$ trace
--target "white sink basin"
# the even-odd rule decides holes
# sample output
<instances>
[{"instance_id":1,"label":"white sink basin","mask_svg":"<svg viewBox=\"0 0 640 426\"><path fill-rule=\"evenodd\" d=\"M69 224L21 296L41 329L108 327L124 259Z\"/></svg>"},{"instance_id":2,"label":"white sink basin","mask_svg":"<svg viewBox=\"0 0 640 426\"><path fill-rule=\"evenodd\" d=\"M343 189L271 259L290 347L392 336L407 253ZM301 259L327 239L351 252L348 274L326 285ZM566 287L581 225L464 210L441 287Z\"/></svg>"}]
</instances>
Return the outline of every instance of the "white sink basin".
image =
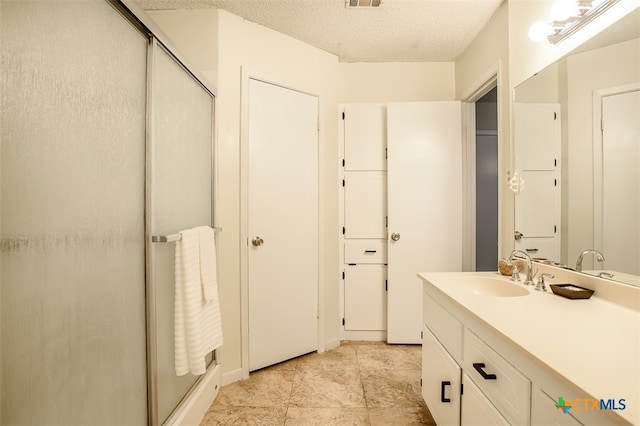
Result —
<instances>
[{"instance_id":1,"label":"white sink basin","mask_svg":"<svg viewBox=\"0 0 640 426\"><path fill-rule=\"evenodd\" d=\"M464 280L462 286L466 288L470 291L476 294L503 297L516 297L528 295L529 291L520 284L512 283L508 281L489 277L469 277L468 279Z\"/></svg>"}]
</instances>

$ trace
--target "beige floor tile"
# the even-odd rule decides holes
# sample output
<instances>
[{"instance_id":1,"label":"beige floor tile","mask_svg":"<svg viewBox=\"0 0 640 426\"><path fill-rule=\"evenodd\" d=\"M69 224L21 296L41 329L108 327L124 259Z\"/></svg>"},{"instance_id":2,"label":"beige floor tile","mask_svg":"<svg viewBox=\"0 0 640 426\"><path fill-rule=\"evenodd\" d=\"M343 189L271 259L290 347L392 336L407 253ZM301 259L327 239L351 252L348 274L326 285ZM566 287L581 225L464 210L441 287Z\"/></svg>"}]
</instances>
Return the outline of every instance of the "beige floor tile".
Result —
<instances>
[{"instance_id":1,"label":"beige floor tile","mask_svg":"<svg viewBox=\"0 0 640 426\"><path fill-rule=\"evenodd\" d=\"M327 426L331 425L350 426L366 426L370 425L368 412L366 408L309 408L289 407L285 423L286 426Z\"/></svg>"},{"instance_id":2,"label":"beige floor tile","mask_svg":"<svg viewBox=\"0 0 640 426\"><path fill-rule=\"evenodd\" d=\"M281 405L276 407L243 407L221 406L213 406L206 414L200 425L201 426L217 426L242 425L261 426L284 425L287 410L285 405Z\"/></svg>"},{"instance_id":3,"label":"beige floor tile","mask_svg":"<svg viewBox=\"0 0 640 426\"><path fill-rule=\"evenodd\" d=\"M424 402L421 395L420 380L421 373L419 369L414 371L406 370L396 371L388 370L378 370L374 371L361 371L361 378L363 385L367 407L371 408L374 407L382 408L389 407L411 407L420 405Z\"/></svg>"},{"instance_id":4,"label":"beige floor tile","mask_svg":"<svg viewBox=\"0 0 640 426\"><path fill-rule=\"evenodd\" d=\"M238 381L226 386L222 387L219 394L213 405L230 406L257 407L267 407L281 405L286 405L290 397L295 373L294 371L271 371L267 369L251 374L249 379Z\"/></svg>"},{"instance_id":5,"label":"beige floor tile","mask_svg":"<svg viewBox=\"0 0 640 426\"><path fill-rule=\"evenodd\" d=\"M419 370L421 366L420 358L415 355L415 349L402 345L390 345L380 346L377 345L373 346L356 346L356 350L359 367L361 371L384 370Z\"/></svg>"},{"instance_id":6,"label":"beige floor tile","mask_svg":"<svg viewBox=\"0 0 640 426\"><path fill-rule=\"evenodd\" d=\"M300 368L296 373L290 401L290 407L322 408L357 407L365 407L363 389L358 370L332 371L312 368L308 369Z\"/></svg>"},{"instance_id":7,"label":"beige floor tile","mask_svg":"<svg viewBox=\"0 0 640 426\"><path fill-rule=\"evenodd\" d=\"M357 370L358 366L355 347L351 346L342 346L323 353L315 353L299 358L298 365L298 369L308 369L310 368L337 371L350 370Z\"/></svg>"},{"instance_id":8,"label":"beige floor tile","mask_svg":"<svg viewBox=\"0 0 640 426\"><path fill-rule=\"evenodd\" d=\"M425 404L419 406L407 407L369 408L369 417L371 426L389 426L396 425L400 426L419 425L426 425L435 426L436 424Z\"/></svg>"}]
</instances>

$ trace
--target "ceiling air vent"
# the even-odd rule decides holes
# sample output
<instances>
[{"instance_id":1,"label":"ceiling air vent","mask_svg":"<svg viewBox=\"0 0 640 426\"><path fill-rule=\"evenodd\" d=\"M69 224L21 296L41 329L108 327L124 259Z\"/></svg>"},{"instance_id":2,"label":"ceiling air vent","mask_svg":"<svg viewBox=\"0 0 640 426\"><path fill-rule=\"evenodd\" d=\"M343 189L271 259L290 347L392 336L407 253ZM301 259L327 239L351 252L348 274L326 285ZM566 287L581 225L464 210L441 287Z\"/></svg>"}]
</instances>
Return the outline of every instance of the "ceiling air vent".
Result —
<instances>
[{"instance_id":1,"label":"ceiling air vent","mask_svg":"<svg viewBox=\"0 0 640 426\"><path fill-rule=\"evenodd\" d=\"M382 3L382 0L346 0L345 4L347 8L371 8L380 7Z\"/></svg>"}]
</instances>

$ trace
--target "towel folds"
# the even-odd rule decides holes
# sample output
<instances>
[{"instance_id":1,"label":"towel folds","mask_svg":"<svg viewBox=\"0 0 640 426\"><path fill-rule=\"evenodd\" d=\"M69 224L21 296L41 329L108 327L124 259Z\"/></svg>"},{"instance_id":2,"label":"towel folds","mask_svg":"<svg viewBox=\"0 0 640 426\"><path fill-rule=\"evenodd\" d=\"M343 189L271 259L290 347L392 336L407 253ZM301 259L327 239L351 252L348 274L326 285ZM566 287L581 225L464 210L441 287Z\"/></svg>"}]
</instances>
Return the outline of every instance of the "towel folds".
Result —
<instances>
[{"instance_id":1,"label":"towel folds","mask_svg":"<svg viewBox=\"0 0 640 426\"><path fill-rule=\"evenodd\" d=\"M205 355L221 346L223 342L220 307L216 274L216 254L213 230L209 226L180 231L181 239L176 242L175 269L175 303L174 308L175 366L176 374L180 376L190 372L194 375L204 374L206 370Z\"/></svg>"}]
</instances>

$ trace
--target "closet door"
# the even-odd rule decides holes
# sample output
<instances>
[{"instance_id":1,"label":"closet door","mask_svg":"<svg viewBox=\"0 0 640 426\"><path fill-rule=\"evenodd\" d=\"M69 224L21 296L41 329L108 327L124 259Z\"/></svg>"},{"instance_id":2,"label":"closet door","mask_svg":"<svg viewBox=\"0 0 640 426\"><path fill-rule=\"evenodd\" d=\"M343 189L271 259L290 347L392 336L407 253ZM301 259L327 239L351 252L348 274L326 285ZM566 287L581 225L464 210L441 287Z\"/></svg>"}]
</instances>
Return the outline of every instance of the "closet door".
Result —
<instances>
[{"instance_id":1,"label":"closet door","mask_svg":"<svg viewBox=\"0 0 640 426\"><path fill-rule=\"evenodd\" d=\"M106 1L75 1L2 1L0 17L2 68L0 75L1 203L1 317L2 331L0 424L105 425L147 425L145 302L145 136L147 53L148 40Z\"/></svg>"},{"instance_id":2,"label":"closet door","mask_svg":"<svg viewBox=\"0 0 640 426\"><path fill-rule=\"evenodd\" d=\"M256 80L249 79L249 92L248 232L249 326L249 367L251 371L317 350L318 346L318 138L318 101L317 97Z\"/></svg>"},{"instance_id":3,"label":"closet door","mask_svg":"<svg viewBox=\"0 0 640 426\"><path fill-rule=\"evenodd\" d=\"M387 164L388 174L388 343L421 343L422 285L416 274L420 272L439 271L460 271L462 266L462 196L461 109L460 102L431 102L427 103L405 103L389 104L387 108L388 156Z\"/></svg>"}]
</instances>

